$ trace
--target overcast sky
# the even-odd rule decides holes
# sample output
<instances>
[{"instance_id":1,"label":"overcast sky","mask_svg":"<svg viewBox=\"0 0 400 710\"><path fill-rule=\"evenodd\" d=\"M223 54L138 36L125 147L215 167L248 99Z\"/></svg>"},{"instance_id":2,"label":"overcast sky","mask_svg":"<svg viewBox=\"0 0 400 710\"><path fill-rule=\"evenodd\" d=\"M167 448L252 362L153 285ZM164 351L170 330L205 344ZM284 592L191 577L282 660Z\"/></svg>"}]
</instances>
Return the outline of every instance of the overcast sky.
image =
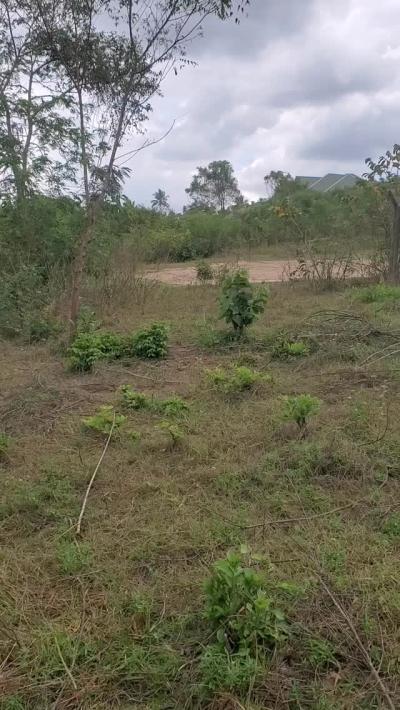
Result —
<instances>
[{"instance_id":1,"label":"overcast sky","mask_svg":"<svg viewBox=\"0 0 400 710\"><path fill-rule=\"evenodd\" d=\"M161 137L175 120L174 129L162 142L140 153L131 164L133 174L126 186L126 193L138 203L149 204L153 192L161 186L170 196L171 205L178 210L188 201L184 191L197 167L219 159L232 161L242 191L248 199L255 200L264 195L263 176L271 170L280 169L294 174L321 175L327 172L353 172L362 175L365 157L375 157L400 139L400 0L252 0L247 16L240 25L212 21L205 26L204 36L188 52L197 60L197 66L185 69L177 76L169 75L163 86L163 98L157 99L148 128L149 138Z\"/></svg>"}]
</instances>

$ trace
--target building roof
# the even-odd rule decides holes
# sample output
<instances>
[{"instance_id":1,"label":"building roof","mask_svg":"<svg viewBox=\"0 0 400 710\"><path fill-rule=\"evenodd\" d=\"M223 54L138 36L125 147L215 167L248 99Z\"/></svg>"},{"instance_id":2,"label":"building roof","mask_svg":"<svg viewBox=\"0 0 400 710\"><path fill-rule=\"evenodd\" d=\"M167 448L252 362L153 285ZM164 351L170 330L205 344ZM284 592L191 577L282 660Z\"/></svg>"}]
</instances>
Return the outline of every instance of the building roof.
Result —
<instances>
[{"instance_id":1,"label":"building roof","mask_svg":"<svg viewBox=\"0 0 400 710\"><path fill-rule=\"evenodd\" d=\"M356 175L351 173L343 174L328 173L323 177L316 177L300 176L296 179L303 183L310 189L326 193L327 192L332 190L350 188L355 186L359 179Z\"/></svg>"}]
</instances>

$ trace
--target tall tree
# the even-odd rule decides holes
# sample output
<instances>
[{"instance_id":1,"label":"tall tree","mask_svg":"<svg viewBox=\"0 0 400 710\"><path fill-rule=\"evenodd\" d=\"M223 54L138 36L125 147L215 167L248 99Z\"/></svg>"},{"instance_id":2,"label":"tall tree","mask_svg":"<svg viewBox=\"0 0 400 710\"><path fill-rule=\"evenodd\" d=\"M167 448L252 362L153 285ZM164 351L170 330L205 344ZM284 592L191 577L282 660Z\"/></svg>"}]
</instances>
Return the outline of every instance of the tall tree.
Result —
<instances>
[{"instance_id":1,"label":"tall tree","mask_svg":"<svg viewBox=\"0 0 400 710\"><path fill-rule=\"evenodd\" d=\"M64 86L73 97L74 112L77 116L77 134L76 149L82 176L82 192L86 209L86 224L78 239L72 274L72 288L70 318L72 335L78 318L81 286L86 263L88 246L92 238L98 216L107 197L120 188L126 173L125 166L134 151L121 152L122 146L128 135L139 132L151 108L150 99L159 91L162 81L172 69L177 70L188 62L186 52L188 41L201 32L202 23L211 14L223 19L232 16L236 2L228 0L25 0L40 22L38 31L48 55L57 67ZM248 0L238 3L242 11Z\"/></svg>"},{"instance_id":2,"label":"tall tree","mask_svg":"<svg viewBox=\"0 0 400 710\"><path fill-rule=\"evenodd\" d=\"M213 161L206 167L198 167L197 172L193 177L190 186L185 190L191 199L190 208L202 208L225 212L227 208L233 205L241 203L243 199L236 180L233 167L229 161L223 160L221 161Z\"/></svg>"},{"instance_id":3,"label":"tall tree","mask_svg":"<svg viewBox=\"0 0 400 710\"><path fill-rule=\"evenodd\" d=\"M389 150L375 162L369 157L365 161L369 168L369 172L363 176L371 180L378 178L381 182L385 193L390 202L393 212L393 217L390 250L389 251L389 279L396 284L400 284L400 144L395 144L392 150Z\"/></svg>"},{"instance_id":4,"label":"tall tree","mask_svg":"<svg viewBox=\"0 0 400 710\"><path fill-rule=\"evenodd\" d=\"M151 203L152 209L162 214L166 213L170 210L169 201L169 197L163 189L159 188L154 194Z\"/></svg>"}]
</instances>

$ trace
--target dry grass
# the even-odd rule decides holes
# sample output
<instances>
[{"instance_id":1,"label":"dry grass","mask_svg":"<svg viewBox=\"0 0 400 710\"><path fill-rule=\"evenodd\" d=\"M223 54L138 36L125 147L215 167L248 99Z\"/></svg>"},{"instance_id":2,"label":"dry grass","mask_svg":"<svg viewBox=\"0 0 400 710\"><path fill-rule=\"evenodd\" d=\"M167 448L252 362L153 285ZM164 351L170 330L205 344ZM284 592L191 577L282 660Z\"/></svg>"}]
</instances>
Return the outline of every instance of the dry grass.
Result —
<instances>
[{"instance_id":1,"label":"dry grass","mask_svg":"<svg viewBox=\"0 0 400 710\"><path fill-rule=\"evenodd\" d=\"M0 503L1 566L0 581L0 707L9 710L56 708L165 708L310 708L322 710L385 707L385 699L346 623L319 580L320 574L350 616L396 707L400 704L400 656L399 535L393 520L400 515L400 425L396 416L400 400L396 358L364 370L343 354L349 344L331 342L302 360L271 361L270 345L277 330L299 331L301 322L314 311L324 309L352 310L396 328L400 322L396 312L373 314L373 306L352 303L347 292L317 296L300 284L274 287L268 307L248 344L207 349L199 345L199 333L216 314L216 292L209 287L153 288L145 304L104 305L100 315L106 327L126 333L154 319L171 323L171 352L165 362L100 365L92 375L72 375L66 372L61 354L49 346L0 345L0 429L13 437L9 455L0 465L2 484ZM261 557L258 563L290 621L292 631L288 642L278 649L244 696L231 691L212 698L202 693L198 657L210 634L203 617L203 584L212 562L245 542ZM104 404L119 404L118 388L126 382L149 395L160 397L176 394L186 399L191 409L180 425L185 436L174 448L157 425L161 417L146 411L129 412L125 433L112 441L90 495L80 539L73 534L86 486L104 446L104 438L82 431L81 420ZM246 363L263 372L271 372L274 380L251 393L227 397L212 391L204 378L204 369L234 362ZM303 438L281 421L281 395L304 392L320 397L323 405ZM309 649L312 638L330 642L335 659L317 662ZM380 349L375 337L363 343L363 354ZM130 430L141 433L139 442L129 437Z\"/></svg>"}]
</instances>

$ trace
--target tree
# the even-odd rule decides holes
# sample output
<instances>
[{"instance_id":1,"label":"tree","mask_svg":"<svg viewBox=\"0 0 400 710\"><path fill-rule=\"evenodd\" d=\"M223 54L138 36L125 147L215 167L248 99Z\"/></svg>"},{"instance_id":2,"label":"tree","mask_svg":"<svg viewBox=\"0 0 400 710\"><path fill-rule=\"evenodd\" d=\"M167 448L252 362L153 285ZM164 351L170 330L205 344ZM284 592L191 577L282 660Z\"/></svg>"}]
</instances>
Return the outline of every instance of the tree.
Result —
<instances>
[{"instance_id":1,"label":"tree","mask_svg":"<svg viewBox=\"0 0 400 710\"><path fill-rule=\"evenodd\" d=\"M293 192L296 186L295 181L291 175L282 171L272 171L264 177L264 181L267 193L269 197L276 197L279 199L287 196Z\"/></svg>"},{"instance_id":2,"label":"tree","mask_svg":"<svg viewBox=\"0 0 400 710\"><path fill-rule=\"evenodd\" d=\"M151 204L153 210L162 214L166 213L170 210L169 201L168 203L169 197L164 190L158 189L154 194L152 199Z\"/></svg>"},{"instance_id":3,"label":"tree","mask_svg":"<svg viewBox=\"0 0 400 710\"><path fill-rule=\"evenodd\" d=\"M269 294L266 288L262 287L255 289L250 282L248 274L245 270L240 269L226 276L222 283L220 299L220 315L227 323L233 326L234 331L239 339L243 334L244 328L252 324L259 314L263 313Z\"/></svg>"},{"instance_id":4,"label":"tree","mask_svg":"<svg viewBox=\"0 0 400 710\"><path fill-rule=\"evenodd\" d=\"M213 161L206 167L197 167L197 173L193 177L190 186L185 190L192 200L189 208L207 209L224 212L232 205L239 204L243 199L237 183L232 165L229 161L224 160L220 161Z\"/></svg>"},{"instance_id":5,"label":"tree","mask_svg":"<svg viewBox=\"0 0 400 710\"><path fill-rule=\"evenodd\" d=\"M389 260L389 279L396 284L400 283L400 145L394 144L392 151L389 150L375 162L369 157L365 161L371 171L363 176L373 181L377 178L380 180L393 209L393 218Z\"/></svg>"},{"instance_id":6,"label":"tree","mask_svg":"<svg viewBox=\"0 0 400 710\"><path fill-rule=\"evenodd\" d=\"M86 212L86 223L77 240L76 252L72 268L72 286L70 312L71 336L75 331L79 310L81 287L87 259L87 253L99 215L106 200L120 189L127 172L126 164L137 149L121 153L121 148L128 135L140 133L151 108L150 99L158 93L163 79L172 69L176 70L188 63L186 52L188 41L200 33L203 20L212 15L225 19L232 16L236 7L234 0L114 0L20 0L25 3L43 48L58 71L59 93L68 92L71 97L71 114L76 121L75 151L81 174L81 193ZM238 10L243 12L249 0L241 0Z\"/></svg>"}]
</instances>

